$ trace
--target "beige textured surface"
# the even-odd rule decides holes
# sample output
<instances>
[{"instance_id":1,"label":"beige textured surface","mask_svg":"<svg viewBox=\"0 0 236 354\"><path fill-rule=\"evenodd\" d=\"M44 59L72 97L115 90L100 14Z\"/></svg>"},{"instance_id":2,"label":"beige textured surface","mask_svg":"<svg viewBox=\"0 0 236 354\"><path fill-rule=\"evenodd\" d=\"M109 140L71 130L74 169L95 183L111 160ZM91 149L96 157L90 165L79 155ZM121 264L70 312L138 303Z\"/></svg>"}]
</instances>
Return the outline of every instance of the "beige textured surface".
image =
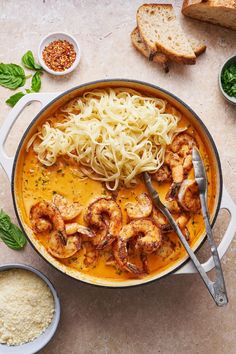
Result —
<instances>
[{"instance_id":1,"label":"beige textured surface","mask_svg":"<svg viewBox=\"0 0 236 354\"><path fill-rule=\"evenodd\" d=\"M195 67L172 65L169 75L165 74L157 64L148 62L131 45L129 35L135 24L135 12L141 1L130 0L78 1L0 0L0 61L17 63L26 50L31 49L36 53L40 39L46 34L53 31L64 31L75 35L82 47L82 59L77 71L65 78L53 78L44 73L42 91L46 92L55 91L59 92L84 82L97 79L116 77L139 79L156 84L176 94L186 102L198 113L209 129L218 147L221 158L225 185L236 203L236 108L225 102L218 89L217 80L219 69L226 58L236 53L236 32L181 17L182 24L191 33L207 41L207 52L198 59ZM147 286L131 289L117 290L97 288L79 283L59 273L38 256L29 244L23 252L13 252L0 243L0 263L19 262L30 264L45 272L54 283L60 295L62 307L62 316L59 329L53 340L41 353L46 354L108 354L112 353L127 354L185 353L232 354L236 353L236 283L235 278L236 256L236 244L234 240L223 260L223 265L230 303L226 308L216 308L198 276L192 275L171 276ZM7 144L7 150L13 154L22 132L39 108L35 105L26 109L14 128ZM1 169L0 174L0 206L14 217L9 181ZM3 101L12 93L0 86L0 125L10 111ZM224 213L218 220L214 230L218 239L222 236L228 219ZM179 13L181 1L175 1Z\"/></svg>"}]
</instances>

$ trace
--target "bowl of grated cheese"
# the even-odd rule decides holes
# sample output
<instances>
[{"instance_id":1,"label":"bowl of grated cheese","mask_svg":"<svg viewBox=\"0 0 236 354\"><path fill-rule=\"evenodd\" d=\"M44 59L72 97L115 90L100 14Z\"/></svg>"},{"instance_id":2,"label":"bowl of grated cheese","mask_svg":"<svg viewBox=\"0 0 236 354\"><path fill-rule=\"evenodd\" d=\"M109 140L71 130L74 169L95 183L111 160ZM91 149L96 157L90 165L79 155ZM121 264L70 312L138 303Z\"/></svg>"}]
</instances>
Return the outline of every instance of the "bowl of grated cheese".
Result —
<instances>
[{"instance_id":1,"label":"bowl of grated cheese","mask_svg":"<svg viewBox=\"0 0 236 354\"><path fill-rule=\"evenodd\" d=\"M60 319L60 302L56 291L53 285L45 275L36 269L30 266L22 264L8 264L0 266L0 335L0 354L32 354L41 350L51 339L55 333Z\"/></svg>"}]
</instances>

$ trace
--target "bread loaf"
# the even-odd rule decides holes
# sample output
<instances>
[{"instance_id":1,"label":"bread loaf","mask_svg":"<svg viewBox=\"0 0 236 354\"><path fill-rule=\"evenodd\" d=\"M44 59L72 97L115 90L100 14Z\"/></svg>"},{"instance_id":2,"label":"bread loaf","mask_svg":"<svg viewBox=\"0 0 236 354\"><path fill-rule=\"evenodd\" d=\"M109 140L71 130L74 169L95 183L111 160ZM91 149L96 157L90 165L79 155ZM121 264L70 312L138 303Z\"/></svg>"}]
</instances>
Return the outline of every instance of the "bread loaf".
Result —
<instances>
[{"instance_id":1,"label":"bread loaf","mask_svg":"<svg viewBox=\"0 0 236 354\"><path fill-rule=\"evenodd\" d=\"M210 0L206 1L192 0L184 0L182 8L182 13L187 16L200 20L223 26L231 29L236 30L236 0Z\"/></svg>"}]
</instances>

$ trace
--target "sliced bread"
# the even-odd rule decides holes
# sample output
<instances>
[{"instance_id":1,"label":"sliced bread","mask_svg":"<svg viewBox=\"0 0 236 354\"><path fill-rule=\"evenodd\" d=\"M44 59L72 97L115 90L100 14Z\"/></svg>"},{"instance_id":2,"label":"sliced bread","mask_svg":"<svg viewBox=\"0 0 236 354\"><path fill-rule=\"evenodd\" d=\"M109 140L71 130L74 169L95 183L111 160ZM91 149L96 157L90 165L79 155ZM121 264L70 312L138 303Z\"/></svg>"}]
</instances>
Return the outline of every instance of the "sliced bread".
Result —
<instances>
[{"instance_id":1,"label":"sliced bread","mask_svg":"<svg viewBox=\"0 0 236 354\"><path fill-rule=\"evenodd\" d=\"M150 59L149 52L139 33L139 31L137 27L131 32L131 40L134 47L146 57ZM158 63L162 65L166 73L169 71L169 59L167 55L161 52L157 52L152 56L151 60ZM192 38L188 39L191 45L196 56L198 56L203 53L206 49L206 45L203 44L196 39Z\"/></svg>"},{"instance_id":2,"label":"sliced bread","mask_svg":"<svg viewBox=\"0 0 236 354\"><path fill-rule=\"evenodd\" d=\"M207 1L191 0L184 0L182 8L182 13L187 16L200 20L223 26L231 29L236 30L236 0L211 0Z\"/></svg>"},{"instance_id":3,"label":"sliced bread","mask_svg":"<svg viewBox=\"0 0 236 354\"><path fill-rule=\"evenodd\" d=\"M145 44L140 36L138 28L136 27L131 33L131 39L132 43L137 50L142 53L145 57L149 58L149 52ZM153 61L158 63L162 65L165 71L168 72L168 59L166 55L160 52L156 52L152 58Z\"/></svg>"},{"instance_id":4,"label":"sliced bread","mask_svg":"<svg viewBox=\"0 0 236 354\"><path fill-rule=\"evenodd\" d=\"M196 57L189 42L176 19L172 5L168 4L145 4L140 6L137 12L137 23L140 35L148 50L151 56L155 54L155 52L160 51L165 54L174 61L186 64L195 64L196 60Z\"/></svg>"}]
</instances>

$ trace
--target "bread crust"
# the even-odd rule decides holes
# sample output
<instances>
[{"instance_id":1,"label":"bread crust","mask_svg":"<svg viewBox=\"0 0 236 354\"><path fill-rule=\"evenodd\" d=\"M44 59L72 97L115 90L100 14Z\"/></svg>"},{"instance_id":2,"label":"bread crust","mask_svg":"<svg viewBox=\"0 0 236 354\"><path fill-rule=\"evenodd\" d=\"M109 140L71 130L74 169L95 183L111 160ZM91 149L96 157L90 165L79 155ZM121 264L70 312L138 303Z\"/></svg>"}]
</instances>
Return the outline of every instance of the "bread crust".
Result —
<instances>
[{"instance_id":1,"label":"bread crust","mask_svg":"<svg viewBox=\"0 0 236 354\"><path fill-rule=\"evenodd\" d=\"M184 0L182 6L182 10L181 10L184 15L198 20L228 28L234 30L236 30L236 0L226 0L224 5L217 4L217 2L213 0L209 2L205 1L193 0ZM194 9L198 9L200 5L202 7L206 10L210 8L214 8L219 9L224 13L226 11L235 11L235 25L232 26L231 24L228 25L224 23L224 24L217 20L211 20L207 18L205 19L200 18L194 14Z\"/></svg>"},{"instance_id":2,"label":"bread crust","mask_svg":"<svg viewBox=\"0 0 236 354\"><path fill-rule=\"evenodd\" d=\"M200 47L196 50L194 50L194 52L197 57L204 53L205 52L207 47L205 46L207 45L201 45L201 47Z\"/></svg>"},{"instance_id":3,"label":"bread crust","mask_svg":"<svg viewBox=\"0 0 236 354\"><path fill-rule=\"evenodd\" d=\"M149 51L149 55L151 55L151 56L155 54L155 52L160 51L165 54L171 59L176 62L191 65L196 63L196 56L194 55L185 55L177 54L173 51L171 49L167 49L162 45L161 44L156 42L152 44L145 36L140 25L140 17L139 13L141 8L145 6L145 7L154 8L158 7L159 8L161 7L166 9L173 10L173 6L170 4L143 4L138 8L136 17L137 19L137 24L139 31L140 35L142 39Z\"/></svg>"}]
</instances>

